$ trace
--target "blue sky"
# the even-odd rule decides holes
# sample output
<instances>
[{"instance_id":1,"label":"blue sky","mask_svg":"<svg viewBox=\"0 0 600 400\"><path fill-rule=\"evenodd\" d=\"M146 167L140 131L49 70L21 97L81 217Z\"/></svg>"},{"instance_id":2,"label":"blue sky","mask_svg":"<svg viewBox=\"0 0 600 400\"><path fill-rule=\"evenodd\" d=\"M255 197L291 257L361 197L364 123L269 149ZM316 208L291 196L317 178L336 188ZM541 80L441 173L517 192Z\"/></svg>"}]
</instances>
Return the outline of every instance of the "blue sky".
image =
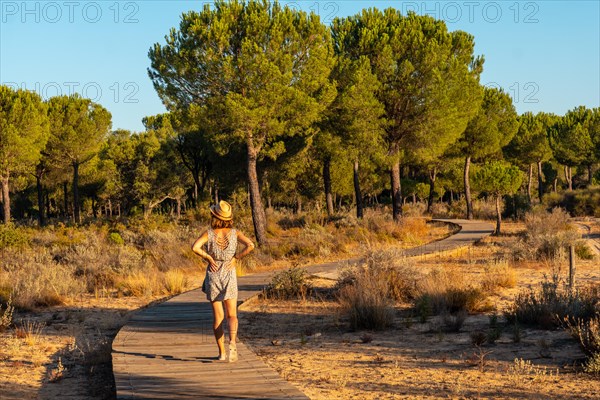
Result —
<instances>
[{"instance_id":1,"label":"blue sky","mask_svg":"<svg viewBox=\"0 0 600 400\"><path fill-rule=\"evenodd\" d=\"M102 1L72 0L44 1L0 0L0 83L34 90L44 97L77 92L98 102L113 114L113 127L139 131L143 129L141 118L165 111L147 75L149 48L156 42L162 43L170 28L179 26L180 15L185 11L201 8L206 1L151 0L139 1ZM369 6L380 8L394 7L404 11L412 10L420 14L429 14L446 21L450 30L464 30L476 36L476 54L483 54L486 60L481 82L489 86L501 87L510 93L518 112L545 111L561 114L579 105L600 107L600 0L582 1L381 1L337 0L333 1L280 1L289 6L318 13L326 24L334 17L352 15Z\"/></svg>"}]
</instances>

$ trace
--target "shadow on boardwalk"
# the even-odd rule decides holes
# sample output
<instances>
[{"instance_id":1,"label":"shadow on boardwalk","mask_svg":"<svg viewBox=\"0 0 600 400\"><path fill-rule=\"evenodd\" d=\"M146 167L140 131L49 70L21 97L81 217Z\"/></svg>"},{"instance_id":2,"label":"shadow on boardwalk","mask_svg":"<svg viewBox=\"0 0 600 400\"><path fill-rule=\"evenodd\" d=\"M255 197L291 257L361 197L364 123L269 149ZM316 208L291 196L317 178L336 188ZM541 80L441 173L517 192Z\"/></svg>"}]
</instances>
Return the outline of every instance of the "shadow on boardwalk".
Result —
<instances>
[{"instance_id":1,"label":"shadow on boardwalk","mask_svg":"<svg viewBox=\"0 0 600 400\"><path fill-rule=\"evenodd\" d=\"M178 296L158 305L137 312L121 330L113 341L113 367L118 399L178 399L182 398L207 399L308 399L305 395L268 367L242 343L238 343L239 360L235 364L216 360L216 348L212 331L212 318L210 305L201 291L197 289ZM484 222L461 220L441 220L462 226L459 232L443 240L404 251L406 257L426 256L448 252L470 245L493 232L493 225ZM239 279L239 301L243 302L261 292L264 286L270 279L272 272L244 276ZM339 267L360 260L354 259L324 264L314 265L307 268L310 273L334 278Z\"/></svg>"}]
</instances>

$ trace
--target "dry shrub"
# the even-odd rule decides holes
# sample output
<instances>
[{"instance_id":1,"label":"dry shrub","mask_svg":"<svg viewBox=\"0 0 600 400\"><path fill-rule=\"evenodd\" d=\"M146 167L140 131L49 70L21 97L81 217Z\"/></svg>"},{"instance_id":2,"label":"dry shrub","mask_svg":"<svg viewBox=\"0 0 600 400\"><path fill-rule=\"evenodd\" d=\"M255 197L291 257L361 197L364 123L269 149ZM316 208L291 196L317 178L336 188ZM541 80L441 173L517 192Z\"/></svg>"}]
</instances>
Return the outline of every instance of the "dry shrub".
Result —
<instances>
[{"instance_id":1,"label":"dry shrub","mask_svg":"<svg viewBox=\"0 0 600 400\"><path fill-rule=\"evenodd\" d=\"M473 213L475 219L492 220L496 219L496 207L495 200L489 199L478 199L473 201ZM466 204L465 209L466 211Z\"/></svg>"},{"instance_id":2,"label":"dry shrub","mask_svg":"<svg viewBox=\"0 0 600 400\"><path fill-rule=\"evenodd\" d=\"M463 309L453 314L449 313L443 313L442 318L443 326L445 332L454 333L460 332L461 329L466 319L467 315L467 311Z\"/></svg>"},{"instance_id":3,"label":"dry shrub","mask_svg":"<svg viewBox=\"0 0 600 400\"><path fill-rule=\"evenodd\" d=\"M342 311L348 316L352 328L383 329L391 324L394 311L393 307L395 302L412 299L416 293L416 283L419 274L405 257L396 252L372 252L367 255L365 263L342 271L338 284L338 297Z\"/></svg>"},{"instance_id":4,"label":"dry shrub","mask_svg":"<svg viewBox=\"0 0 600 400\"><path fill-rule=\"evenodd\" d=\"M484 276L481 283L481 288L487 293L496 293L501 288L512 288L516 286L517 280L516 271L510 267L508 260L504 259L500 259L502 260L489 262L484 267Z\"/></svg>"},{"instance_id":5,"label":"dry shrub","mask_svg":"<svg viewBox=\"0 0 600 400\"><path fill-rule=\"evenodd\" d=\"M421 217L426 213L426 209L427 207L426 203L420 202L416 202L418 203L408 203L404 204L402 208L403 214L406 217Z\"/></svg>"},{"instance_id":6,"label":"dry shrub","mask_svg":"<svg viewBox=\"0 0 600 400\"><path fill-rule=\"evenodd\" d=\"M364 264L359 266L352 267L341 271L337 286L340 288L347 285L351 285L359 279L363 278L366 274L385 283L385 294L395 301L408 301L414 299L418 293L417 282L421 274L416 269L410 259L406 257L400 252L391 250L393 251L371 251L367 253Z\"/></svg>"},{"instance_id":7,"label":"dry shrub","mask_svg":"<svg viewBox=\"0 0 600 400\"><path fill-rule=\"evenodd\" d=\"M79 295L85 291L85 284L74 276L72 267L54 263L50 252L45 249L39 249L35 251L25 251L11 254L10 261L4 260L0 274L0 280L11 288L14 304L18 308L25 309L62 304L69 298Z\"/></svg>"},{"instance_id":8,"label":"dry shrub","mask_svg":"<svg viewBox=\"0 0 600 400\"><path fill-rule=\"evenodd\" d=\"M448 207L447 215L442 215L436 217L457 218L465 218L467 212L466 207L466 203L465 201L461 199L460 201L453 201L452 204L449 204Z\"/></svg>"},{"instance_id":9,"label":"dry shrub","mask_svg":"<svg viewBox=\"0 0 600 400\"><path fill-rule=\"evenodd\" d=\"M450 206L446 203L434 202L431 207L431 213L432 217L437 218L448 218L450 210Z\"/></svg>"},{"instance_id":10,"label":"dry shrub","mask_svg":"<svg viewBox=\"0 0 600 400\"><path fill-rule=\"evenodd\" d=\"M310 278L306 269L295 267L282 271L274 275L269 284L265 290L267 296L279 299L290 299L305 298L310 288L309 280Z\"/></svg>"},{"instance_id":11,"label":"dry shrub","mask_svg":"<svg viewBox=\"0 0 600 400\"><path fill-rule=\"evenodd\" d=\"M14 308L12 304L12 299L13 298L9 297L6 305L3 311L0 303L0 333L7 329L11 327L13 320Z\"/></svg>"},{"instance_id":12,"label":"dry shrub","mask_svg":"<svg viewBox=\"0 0 600 400\"><path fill-rule=\"evenodd\" d=\"M589 356L600 355L600 314L595 314L597 315L587 320L583 319L572 320L569 318L565 318L564 321L566 327L572 336L577 339L583 351Z\"/></svg>"},{"instance_id":13,"label":"dry shrub","mask_svg":"<svg viewBox=\"0 0 600 400\"><path fill-rule=\"evenodd\" d=\"M362 220L358 222L359 227L365 228L362 232L368 239L389 243L394 243L398 241L408 242L414 244L421 244L427 236L429 231L424 218L416 217L409 217L405 216L399 223L395 222L390 215L374 210L367 210Z\"/></svg>"},{"instance_id":14,"label":"dry shrub","mask_svg":"<svg viewBox=\"0 0 600 400\"><path fill-rule=\"evenodd\" d=\"M341 287L338 292L338 299L343 313L348 316L350 324L353 329L368 329L381 330L391 325L394 314L393 306L394 302L389 293L389 288L387 279L377 272L367 267L363 266L354 270L352 284L346 284Z\"/></svg>"},{"instance_id":15,"label":"dry shrub","mask_svg":"<svg viewBox=\"0 0 600 400\"><path fill-rule=\"evenodd\" d=\"M525 219L526 230L522 237L513 250L513 254L516 259L553 259L558 257L563 253L565 248L576 243L581 236L576 227L569 222L570 217L568 213L559 208L555 208L549 213L539 207L533 211L526 214Z\"/></svg>"},{"instance_id":16,"label":"dry shrub","mask_svg":"<svg viewBox=\"0 0 600 400\"><path fill-rule=\"evenodd\" d=\"M522 323L549 329L556 327L566 318L573 320L581 319L588 320L594 316L600 301L598 288L569 289L555 276L551 281L546 279L535 288L531 288L518 294L512 306L505 314L508 321Z\"/></svg>"},{"instance_id":17,"label":"dry shrub","mask_svg":"<svg viewBox=\"0 0 600 400\"><path fill-rule=\"evenodd\" d=\"M164 287L166 294L171 295L176 295L184 292L188 285L188 279L184 272L178 269L174 269L166 272L163 277Z\"/></svg>"},{"instance_id":18,"label":"dry shrub","mask_svg":"<svg viewBox=\"0 0 600 400\"><path fill-rule=\"evenodd\" d=\"M442 314L444 313L455 314L464 310L468 312L486 311L490 310L490 306L484 293L480 288L467 284L467 278L458 271L435 269L418 282L418 295L414 301L415 308L423 316Z\"/></svg>"},{"instance_id":19,"label":"dry shrub","mask_svg":"<svg viewBox=\"0 0 600 400\"><path fill-rule=\"evenodd\" d=\"M581 240L576 243L575 248L575 253L579 259L586 260L591 260L595 258L595 254L587 244L585 241Z\"/></svg>"},{"instance_id":20,"label":"dry shrub","mask_svg":"<svg viewBox=\"0 0 600 400\"><path fill-rule=\"evenodd\" d=\"M427 237L429 230L426 223L426 220L422 218L416 218L404 217L401 221L398 227L392 234L395 238L404 241L415 244L419 244L424 242L423 238Z\"/></svg>"}]
</instances>

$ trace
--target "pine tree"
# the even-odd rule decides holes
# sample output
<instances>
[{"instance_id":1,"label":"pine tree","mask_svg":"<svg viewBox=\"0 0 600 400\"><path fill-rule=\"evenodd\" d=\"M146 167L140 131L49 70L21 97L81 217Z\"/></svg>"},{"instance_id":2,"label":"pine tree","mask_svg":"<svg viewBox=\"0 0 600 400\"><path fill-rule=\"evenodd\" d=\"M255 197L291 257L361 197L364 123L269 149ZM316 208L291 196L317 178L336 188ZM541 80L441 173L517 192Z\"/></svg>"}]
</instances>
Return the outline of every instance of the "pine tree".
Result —
<instances>
[{"instance_id":1,"label":"pine tree","mask_svg":"<svg viewBox=\"0 0 600 400\"><path fill-rule=\"evenodd\" d=\"M0 85L0 179L3 208L3 220L6 225L11 222L10 193L10 179L26 173L32 173L41 157L41 151L48 141L49 129L47 114L47 108L40 96L33 92L21 90L16 90L4 85Z\"/></svg>"},{"instance_id":2,"label":"pine tree","mask_svg":"<svg viewBox=\"0 0 600 400\"><path fill-rule=\"evenodd\" d=\"M476 107L479 94L479 76L482 70L483 59L473 57L474 41L472 36L460 31L449 32L444 22L428 16L421 16L411 12L404 16L397 9L389 8L382 12L373 7L355 16L334 20L332 31L337 52L353 60L365 56L369 58L372 71L382 85L377 98L384 104L385 116L387 121L385 139L390 160L394 220L399 220L402 210L402 196L400 184L400 163L426 147L434 148L433 143L450 143L460 134Z\"/></svg>"},{"instance_id":3,"label":"pine tree","mask_svg":"<svg viewBox=\"0 0 600 400\"><path fill-rule=\"evenodd\" d=\"M467 219L473 219L473 209L472 205L469 173L471 160L482 161L494 155L498 155L503 147L510 143L518 128L517 115L511 97L501 89L491 88L485 88L483 99L478 112L469 122L455 147L464 156L464 186L467 209Z\"/></svg>"},{"instance_id":4,"label":"pine tree","mask_svg":"<svg viewBox=\"0 0 600 400\"><path fill-rule=\"evenodd\" d=\"M184 109L193 104L209 107L219 118L220 131L215 133L215 140L229 143L232 147L245 148L247 160L247 176L255 233L259 244L266 244L266 218L260 192L257 165L264 156L275 158L285 152L285 138L313 134L313 126L335 95L335 90L328 80L333 61L333 54L329 32L315 13L307 14L266 0L234 1L216 1L213 8L206 5L201 12L184 13L178 31L173 29L166 38L166 45L155 44L149 53L151 64L149 74L159 95L169 110Z\"/></svg>"}]
</instances>

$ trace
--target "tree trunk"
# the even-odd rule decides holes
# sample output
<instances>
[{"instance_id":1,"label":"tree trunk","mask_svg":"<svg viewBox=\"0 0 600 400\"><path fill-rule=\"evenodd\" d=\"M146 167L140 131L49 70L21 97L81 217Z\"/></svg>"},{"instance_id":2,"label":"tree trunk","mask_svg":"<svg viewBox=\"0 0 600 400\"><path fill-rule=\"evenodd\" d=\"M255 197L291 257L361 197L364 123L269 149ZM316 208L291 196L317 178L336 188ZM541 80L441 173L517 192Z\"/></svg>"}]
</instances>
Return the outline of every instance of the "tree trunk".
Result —
<instances>
[{"instance_id":1,"label":"tree trunk","mask_svg":"<svg viewBox=\"0 0 600 400\"><path fill-rule=\"evenodd\" d=\"M331 160L328 158L326 158L323 165L323 174L324 186L326 201L326 206L328 215L331 216L334 214L334 210L332 190L330 168Z\"/></svg>"},{"instance_id":2,"label":"tree trunk","mask_svg":"<svg viewBox=\"0 0 600 400\"><path fill-rule=\"evenodd\" d=\"M542 169L542 162L538 160L537 164L538 182L538 198L541 204L544 190L543 174Z\"/></svg>"},{"instance_id":3,"label":"tree trunk","mask_svg":"<svg viewBox=\"0 0 600 400\"><path fill-rule=\"evenodd\" d=\"M194 179L194 188L192 205L193 203L193 208L197 208L199 199L198 198L198 189L199 185L197 177L195 178Z\"/></svg>"},{"instance_id":4,"label":"tree trunk","mask_svg":"<svg viewBox=\"0 0 600 400\"><path fill-rule=\"evenodd\" d=\"M40 227L45 225L45 209L44 204L43 193L42 182L41 184L42 177L41 173L38 172L36 175L37 198L38 202L38 222Z\"/></svg>"},{"instance_id":5,"label":"tree trunk","mask_svg":"<svg viewBox=\"0 0 600 400\"><path fill-rule=\"evenodd\" d=\"M97 204L96 197L94 196L91 197L92 204L91 207L92 205L93 218L96 219L97 219Z\"/></svg>"},{"instance_id":6,"label":"tree trunk","mask_svg":"<svg viewBox=\"0 0 600 400\"><path fill-rule=\"evenodd\" d=\"M449 205L452 205L454 199L453 198L454 194L453 193L453 189L450 189L449 194Z\"/></svg>"},{"instance_id":7,"label":"tree trunk","mask_svg":"<svg viewBox=\"0 0 600 400\"><path fill-rule=\"evenodd\" d=\"M363 201L361 192L358 171L359 173L359 164L358 160L354 160L353 176L354 186L356 201L356 214L359 219L363 218Z\"/></svg>"},{"instance_id":8,"label":"tree trunk","mask_svg":"<svg viewBox=\"0 0 600 400\"><path fill-rule=\"evenodd\" d=\"M46 193L44 197L45 198L46 216L50 217L51 213L51 205L49 196L47 192Z\"/></svg>"},{"instance_id":9,"label":"tree trunk","mask_svg":"<svg viewBox=\"0 0 600 400\"><path fill-rule=\"evenodd\" d=\"M78 177L79 163L73 163L73 195L74 219L76 224L81 224L80 211L79 196L78 185L78 181L79 175Z\"/></svg>"},{"instance_id":10,"label":"tree trunk","mask_svg":"<svg viewBox=\"0 0 600 400\"><path fill-rule=\"evenodd\" d=\"M68 220L69 218L69 211L68 192L68 182L64 180L63 185L64 205L64 216L65 220Z\"/></svg>"},{"instance_id":11,"label":"tree trunk","mask_svg":"<svg viewBox=\"0 0 600 400\"><path fill-rule=\"evenodd\" d=\"M266 217L260 194L257 172L257 152L254 147L251 138L248 138L247 145L247 170L249 185L250 199L255 235L257 240L260 245L267 245L266 228Z\"/></svg>"},{"instance_id":12,"label":"tree trunk","mask_svg":"<svg viewBox=\"0 0 600 400\"><path fill-rule=\"evenodd\" d=\"M568 186L568 190L573 190L572 179L572 168L569 166L564 166L565 178L567 182Z\"/></svg>"},{"instance_id":13,"label":"tree trunk","mask_svg":"<svg viewBox=\"0 0 600 400\"><path fill-rule=\"evenodd\" d=\"M428 199L427 209L427 213L429 214L431 213L432 205L434 200L435 184L437 171L435 166L430 172L429 175L430 187Z\"/></svg>"},{"instance_id":14,"label":"tree trunk","mask_svg":"<svg viewBox=\"0 0 600 400\"><path fill-rule=\"evenodd\" d=\"M533 178L533 164L529 164L528 178L527 189L527 195L528 203L531 203L532 199L531 198L532 176Z\"/></svg>"},{"instance_id":15,"label":"tree trunk","mask_svg":"<svg viewBox=\"0 0 600 400\"><path fill-rule=\"evenodd\" d=\"M177 198L176 201L176 211L177 219L179 220L181 217L181 198Z\"/></svg>"},{"instance_id":16,"label":"tree trunk","mask_svg":"<svg viewBox=\"0 0 600 400\"><path fill-rule=\"evenodd\" d=\"M219 202L219 195L218 184L216 180L215 180L214 184L214 188L213 192L214 196L214 204L218 204ZM256 166L256 161L254 163ZM250 162L249 160L248 163ZM256 171L255 174L256 176ZM249 175L249 172L248 173Z\"/></svg>"},{"instance_id":17,"label":"tree trunk","mask_svg":"<svg viewBox=\"0 0 600 400\"><path fill-rule=\"evenodd\" d=\"M588 164L587 166L588 178L588 185L591 185L592 183L593 177L592 164Z\"/></svg>"},{"instance_id":18,"label":"tree trunk","mask_svg":"<svg viewBox=\"0 0 600 400\"><path fill-rule=\"evenodd\" d=\"M296 203L295 212L296 214L300 214L302 211L302 197L299 195L297 195L296 198Z\"/></svg>"},{"instance_id":19,"label":"tree trunk","mask_svg":"<svg viewBox=\"0 0 600 400\"><path fill-rule=\"evenodd\" d=\"M500 194L496 194L496 209L497 217L496 226L496 230L495 234L498 235L501 233L501 203L500 205L501 196Z\"/></svg>"},{"instance_id":20,"label":"tree trunk","mask_svg":"<svg viewBox=\"0 0 600 400\"><path fill-rule=\"evenodd\" d=\"M391 187L392 191L391 196L392 196L393 216L393 220L397 222L401 219L402 215L402 198L400 176L400 162L395 162L391 170Z\"/></svg>"},{"instance_id":21,"label":"tree trunk","mask_svg":"<svg viewBox=\"0 0 600 400\"><path fill-rule=\"evenodd\" d=\"M4 224L9 224L11 219L10 208L9 180L9 176L8 171L5 176L2 177L1 182L1 186L3 205L3 210Z\"/></svg>"},{"instance_id":22,"label":"tree trunk","mask_svg":"<svg viewBox=\"0 0 600 400\"><path fill-rule=\"evenodd\" d=\"M556 177L553 182L553 193L557 193L557 187L558 181L558 177Z\"/></svg>"},{"instance_id":23,"label":"tree trunk","mask_svg":"<svg viewBox=\"0 0 600 400\"><path fill-rule=\"evenodd\" d=\"M467 211L467 217L468 221L473 219L473 211L471 195L469 174L471 158L470 156L465 157L464 176L464 182L465 196Z\"/></svg>"}]
</instances>

